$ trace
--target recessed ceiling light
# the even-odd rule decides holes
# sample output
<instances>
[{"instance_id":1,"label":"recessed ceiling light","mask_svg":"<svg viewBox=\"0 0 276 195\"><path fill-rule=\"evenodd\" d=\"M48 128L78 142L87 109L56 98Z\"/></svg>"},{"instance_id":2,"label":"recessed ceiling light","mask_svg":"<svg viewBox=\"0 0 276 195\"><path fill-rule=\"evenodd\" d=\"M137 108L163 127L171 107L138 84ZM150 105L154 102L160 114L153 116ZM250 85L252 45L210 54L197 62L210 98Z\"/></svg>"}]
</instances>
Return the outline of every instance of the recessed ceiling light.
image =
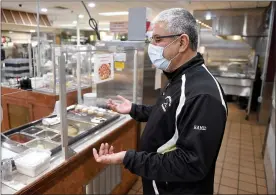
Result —
<instances>
[{"instance_id":1,"label":"recessed ceiling light","mask_svg":"<svg viewBox=\"0 0 276 195\"><path fill-rule=\"evenodd\" d=\"M73 21L73 24L77 24L77 21Z\"/></svg>"},{"instance_id":2,"label":"recessed ceiling light","mask_svg":"<svg viewBox=\"0 0 276 195\"><path fill-rule=\"evenodd\" d=\"M77 17L81 18L84 18L84 15L81 14Z\"/></svg>"},{"instance_id":3,"label":"recessed ceiling light","mask_svg":"<svg viewBox=\"0 0 276 195\"><path fill-rule=\"evenodd\" d=\"M128 12L106 12L102 13L99 13L99 15L106 16L115 16L124 15L128 15Z\"/></svg>"},{"instance_id":4,"label":"recessed ceiling light","mask_svg":"<svg viewBox=\"0 0 276 195\"><path fill-rule=\"evenodd\" d=\"M48 11L47 8L41 8L42 13L43 12L47 12Z\"/></svg>"},{"instance_id":5,"label":"recessed ceiling light","mask_svg":"<svg viewBox=\"0 0 276 195\"><path fill-rule=\"evenodd\" d=\"M31 33L37 32L34 30L30 30Z\"/></svg>"},{"instance_id":6,"label":"recessed ceiling light","mask_svg":"<svg viewBox=\"0 0 276 195\"><path fill-rule=\"evenodd\" d=\"M88 6L92 8L96 6L95 3L89 3Z\"/></svg>"}]
</instances>

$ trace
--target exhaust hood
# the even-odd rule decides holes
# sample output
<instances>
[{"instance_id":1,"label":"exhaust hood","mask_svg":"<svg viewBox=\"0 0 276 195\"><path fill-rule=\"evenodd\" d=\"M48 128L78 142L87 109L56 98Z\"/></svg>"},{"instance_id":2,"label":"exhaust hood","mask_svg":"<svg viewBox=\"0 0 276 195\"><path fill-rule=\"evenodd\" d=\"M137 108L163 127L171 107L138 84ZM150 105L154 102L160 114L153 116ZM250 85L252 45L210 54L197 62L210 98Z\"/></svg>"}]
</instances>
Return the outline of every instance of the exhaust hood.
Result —
<instances>
[{"instance_id":1,"label":"exhaust hood","mask_svg":"<svg viewBox=\"0 0 276 195\"><path fill-rule=\"evenodd\" d=\"M256 40L260 37L266 37L268 33L268 23L269 8L252 8L250 9L230 9L208 10L196 10L193 12L195 17L200 20L205 20L206 15L211 15L212 21L212 34L215 36L219 36L227 40L240 40L242 39L248 43L251 47L255 47Z\"/></svg>"}]
</instances>

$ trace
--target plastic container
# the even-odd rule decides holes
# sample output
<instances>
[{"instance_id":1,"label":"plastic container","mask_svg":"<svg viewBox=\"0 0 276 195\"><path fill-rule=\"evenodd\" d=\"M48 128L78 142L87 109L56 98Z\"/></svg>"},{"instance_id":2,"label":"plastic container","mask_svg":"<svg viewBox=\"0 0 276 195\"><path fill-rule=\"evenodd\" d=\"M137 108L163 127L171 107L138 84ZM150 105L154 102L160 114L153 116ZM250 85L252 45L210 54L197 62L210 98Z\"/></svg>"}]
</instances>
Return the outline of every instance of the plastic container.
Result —
<instances>
[{"instance_id":1,"label":"plastic container","mask_svg":"<svg viewBox=\"0 0 276 195\"><path fill-rule=\"evenodd\" d=\"M97 100L97 94L95 93L87 93L83 95L84 103L84 105L89 106L94 106L98 103L96 102Z\"/></svg>"},{"instance_id":2,"label":"plastic container","mask_svg":"<svg viewBox=\"0 0 276 195\"><path fill-rule=\"evenodd\" d=\"M32 149L28 149L14 159L15 165L18 172L25 175L32 177L35 177L47 169L50 165L51 152L46 150Z\"/></svg>"}]
</instances>

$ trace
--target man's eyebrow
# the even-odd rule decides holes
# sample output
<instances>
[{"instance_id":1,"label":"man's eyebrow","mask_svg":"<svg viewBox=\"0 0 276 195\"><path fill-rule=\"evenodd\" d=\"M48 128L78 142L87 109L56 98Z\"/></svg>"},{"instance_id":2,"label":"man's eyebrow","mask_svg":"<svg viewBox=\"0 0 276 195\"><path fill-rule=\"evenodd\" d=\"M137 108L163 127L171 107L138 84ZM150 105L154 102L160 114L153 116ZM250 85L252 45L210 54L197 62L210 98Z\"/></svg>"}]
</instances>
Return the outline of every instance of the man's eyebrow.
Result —
<instances>
[{"instance_id":1,"label":"man's eyebrow","mask_svg":"<svg viewBox=\"0 0 276 195\"><path fill-rule=\"evenodd\" d=\"M152 37L161 36L158 34L153 34Z\"/></svg>"}]
</instances>

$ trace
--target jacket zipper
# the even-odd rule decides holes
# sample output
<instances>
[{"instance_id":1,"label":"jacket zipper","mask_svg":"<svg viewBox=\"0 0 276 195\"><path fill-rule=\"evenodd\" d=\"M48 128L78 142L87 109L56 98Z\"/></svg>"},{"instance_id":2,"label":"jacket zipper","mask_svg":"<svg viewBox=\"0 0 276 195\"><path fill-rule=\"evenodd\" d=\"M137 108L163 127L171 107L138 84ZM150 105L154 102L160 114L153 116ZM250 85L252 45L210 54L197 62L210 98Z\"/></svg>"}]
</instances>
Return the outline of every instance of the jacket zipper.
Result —
<instances>
[{"instance_id":1,"label":"jacket zipper","mask_svg":"<svg viewBox=\"0 0 276 195\"><path fill-rule=\"evenodd\" d=\"M165 96L165 91L166 93L168 86L169 88L170 83L169 81L165 88L163 92L162 91L162 96Z\"/></svg>"}]
</instances>

